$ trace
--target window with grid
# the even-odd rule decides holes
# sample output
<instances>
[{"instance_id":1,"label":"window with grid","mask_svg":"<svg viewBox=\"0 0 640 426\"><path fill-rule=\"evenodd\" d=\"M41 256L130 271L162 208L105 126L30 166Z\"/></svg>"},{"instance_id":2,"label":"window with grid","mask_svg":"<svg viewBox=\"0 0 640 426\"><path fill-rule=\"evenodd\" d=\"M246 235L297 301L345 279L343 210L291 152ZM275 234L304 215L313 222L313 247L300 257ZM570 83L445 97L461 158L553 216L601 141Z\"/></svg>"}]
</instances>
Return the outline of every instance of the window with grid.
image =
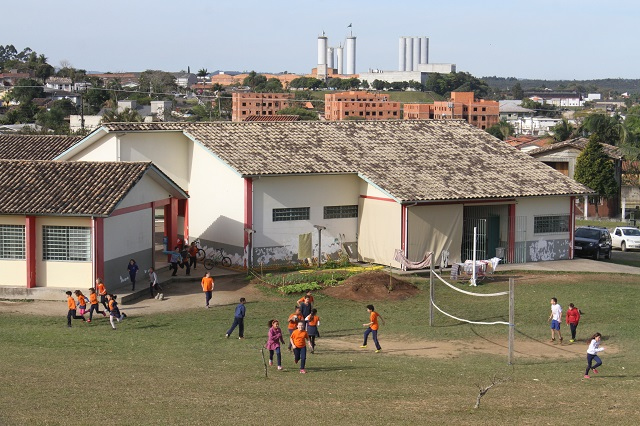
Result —
<instances>
[{"instance_id":1,"label":"window with grid","mask_svg":"<svg viewBox=\"0 0 640 426\"><path fill-rule=\"evenodd\" d=\"M43 260L74 261L91 261L91 233L89 227L64 226L43 226Z\"/></svg>"},{"instance_id":2,"label":"window with grid","mask_svg":"<svg viewBox=\"0 0 640 426\"><path fill-rule=\"evenodd\" d=\"M542 216L534 216L534 234L560 233L564 233L569 231L569 215L546 215Z\"/></svg>"},{"instance_id":3,"label":"window with grid","mask_svg":"<svg viewBox=\"0 0 640 426\"><path fill-rule=\"evenodd\" d=\"M279 221L309 220L310 216L310 207L302 207L300 208L285 208L273 209L272 216L274 222Z\"/></svg>"},{"instance_id":4,"label":"window with grid","mask_svg":"<svg viewBox=\"0 0 640 426\"><path fill-rule=\"evenodd\" d=\"M324 219L347 218L358 218L358 205L345 205L341 206L324 206Z\"/></svg>"},{"instance_id":5,"label":"window with grid","mask_svg":"<svg viewBox=\"0 0 640 426\"><path fill-rule=\"evenodd\" d=\"M25 259L25 225L0 225L0 259Z\"/></svg>"}]
</instances>

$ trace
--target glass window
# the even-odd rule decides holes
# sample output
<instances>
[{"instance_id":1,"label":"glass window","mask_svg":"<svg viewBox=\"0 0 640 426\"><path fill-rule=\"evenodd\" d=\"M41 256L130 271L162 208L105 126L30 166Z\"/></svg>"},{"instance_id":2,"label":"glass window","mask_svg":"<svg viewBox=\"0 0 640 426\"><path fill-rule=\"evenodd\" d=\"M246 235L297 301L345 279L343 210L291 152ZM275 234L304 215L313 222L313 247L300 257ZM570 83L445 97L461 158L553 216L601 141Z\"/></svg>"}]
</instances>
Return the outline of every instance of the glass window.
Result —
<instances>
[{"instance_id":1,"label":"glass window","mask_svg":"<svg viewBox=\"0 0 640 426\"><path fill-rule=\"evenodd\" d=\"M0 259L25 259L25 225L0 225Z\"/></svg>"},{"instance_id":2,"label":"glass window","mask_svg":"<svg viewBox=\"0 0 640 426\"><path fill-rule=\"evenodd\" d=\"M534 234L557 233L562 233L569 232L569 215L546 215L542 216L534 216Z\"/></svg>"},{"instance_id":3,"label":"glass window","mask_svg":"<svg viewBox=\"0 0 640 426\"><path fill-rule=\"evenodd\" d=\"M91 261L91 232L89 227L67 226L43 226L43 260L74 261Z\"/></svg>"},{"instance_id":4,"label":"glass window","mask_svg":"<svg viewBox=\"0 0 640 426\"><path fill-rule=\"evenodd\" d=\"M302 207L300 208L285 208L273 209L272 216L274 222L279 221L309 220L310 216L310 207Z\"/></svg>"},{"instance_id":5,"label":"glass window","mask_svg":"<svg viewBox=\"0 0 640 426\"><path fill-rule=\"evenodd\" d=\"M358 205L346 205L342 206L324 206L324 219L347 218L358 218Z\"/></svg>"}]
</instances>

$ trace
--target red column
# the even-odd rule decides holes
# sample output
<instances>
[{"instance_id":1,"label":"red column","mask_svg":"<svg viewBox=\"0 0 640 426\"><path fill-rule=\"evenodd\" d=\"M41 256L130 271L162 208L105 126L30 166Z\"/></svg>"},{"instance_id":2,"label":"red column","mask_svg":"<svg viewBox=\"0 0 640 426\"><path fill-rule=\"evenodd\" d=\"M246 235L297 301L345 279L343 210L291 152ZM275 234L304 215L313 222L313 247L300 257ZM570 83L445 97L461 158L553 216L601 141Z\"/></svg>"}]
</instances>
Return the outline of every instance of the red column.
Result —
<instances>
[{"instance_id":1,"label":"red column","mask_svg":"<svg viewBox=\"0 0 640 426\"><path fill-rule=\"evenodd\" d=\"M509 204L508 209L508 239L507 243L508 247L507 262L513 262L515 258L515 245L516 205L514 204Z\"/></svg>"},{"instance_id":2,"label":"red column","mask_svg":"<svg viewBox=\"0 0 640 426\"><path fill-rule=\"evenodd\" d=\"M252 178L244 178L244 229L253 228L253 183ZM243 246L246 252L249 247L249 236L247 232L244 232L244 241ZM245 256L244 263L244 267L247 267L247 259Z\"/></svg>"},{"instance_id":3,"label":"red column","mask_svg":"<svg viewBox=\"0 0 640 426\"><path fill-rule=\"evenodd\" d=\"M574 259L574 241L575 219L575 197L571 195L570 200L570 211L569 216L570 214L569 223L569 242L570 246L569 259Z\"/></svg>"},{"instance_id":4,"label":"red column","mask_svg":"<svg viewBox=\"0 0 640 426\"><path fill-rule=\"evenodd\" d=\"M174 198L171 198L168 205L165 205L164 209L165 215L165 234L168 238L168 245L167 250L171 251L174 249L177 241L177 227L178 205L178 199ZM170 255L168 255L168 261L170 261Z\"/></svg>"},{"instance_id":5,"label":"red column","mask_svg":"<svg viewBox=\"0 0 640 426\"><path fill-rule=\"evenodd\" d=\"M184 240L187 241L192 242L190 241L189 224L189 201L190 200L186 199L185 200L181 200L182 205L182 209L184 220L184 231L183 229Z\"/></svg>"},{"instance_id":6,"label":"red column","mask_svg":"<svg viewBox=\"0 0 640 426\"><path fill-rule=\"evenodd\" d=\"M104 219L100 217L93 217L94 227L94 265L95 277L104 279Z\"/></svg>"},{"instance_id":7,"label":"red column","mask_svg":"<svg viewBox=\"0 0 640 426\"><path fill-rule=\"evenodd\" d=\"M27 288L36 288L36 220L35 216L26 216L25 227L25 232L26 246L25 244L26 254Z\"/></svg>"}]
</instances>

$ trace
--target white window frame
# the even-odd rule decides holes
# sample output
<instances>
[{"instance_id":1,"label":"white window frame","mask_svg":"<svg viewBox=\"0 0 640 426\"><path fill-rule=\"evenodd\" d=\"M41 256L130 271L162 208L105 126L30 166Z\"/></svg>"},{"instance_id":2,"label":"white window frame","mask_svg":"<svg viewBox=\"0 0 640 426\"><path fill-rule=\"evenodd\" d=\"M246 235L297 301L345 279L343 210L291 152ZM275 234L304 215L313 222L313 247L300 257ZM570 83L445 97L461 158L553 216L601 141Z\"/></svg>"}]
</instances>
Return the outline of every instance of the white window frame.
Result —
<instances>
[{"instance_id":1,"label":"white window frame","mask_svg":"<svg viewBox=\"0 0 640 426\"><path fill-rule=\"evenodd\" d=\"M62 226L44 225L42 242L43 246L43 261L92 261L91 248L91 228L78 226Z\"/></svg>"},{"instance_id":2,"label":"white window frame","mask_svg":"<svg viewBox=\"0 0 640 426\"><path fill-rule=\"evenodd\" d=\"M26 248L25 225L14 225L2 224L0 227L0 259L5 260L24 260L26 257Z\"/></svg>"}]
</instances>

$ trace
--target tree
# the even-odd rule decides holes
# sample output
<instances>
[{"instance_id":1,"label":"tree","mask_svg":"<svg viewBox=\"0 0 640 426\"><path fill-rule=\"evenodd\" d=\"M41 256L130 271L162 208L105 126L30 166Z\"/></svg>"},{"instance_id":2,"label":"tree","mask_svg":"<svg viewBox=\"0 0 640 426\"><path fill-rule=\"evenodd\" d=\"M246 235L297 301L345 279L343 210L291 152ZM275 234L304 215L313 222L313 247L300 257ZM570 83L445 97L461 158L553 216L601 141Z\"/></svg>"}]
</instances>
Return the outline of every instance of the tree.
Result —
<instances>
[{"instance_id":1,"label":"tree","mask_svg":"<svg viewBox=\"0 0 640 426\"><path fill-rule=\"evenodd\" d=\"M123 111L119 112L115 109L111 109L106 111L101 121L102 123L117 122L143 122L142 118L138 112L129 108L125 108Z\"/></svg>"},{"instance_id":2,"label":"tree","mask_svg":"<svg viewBox=\"0 0 640 426\"><path fill-rule=\"evenodd\" d=\"M590 137L586 147L576 160L574 179L578 182L583 184L595 191L597 193L588 197L589 203L595 206L596 217L598 217L598 206L602 198L609 198L616 195L618 190L618 186L614 174L614 165L610 158L606 155L598 137L595 135Z\"/></svg>"},{"instance_id":3,"label":"tree","mask_svg":"<svg viewBox=\"0 0 640 426\"><path fill-rule=\"evenodd\" d=\"M277 115L298 115L302 121L315 121L319 120L318 115L315 111L310 111L306 109L298 107L287 107L289 108L284 108L276 112Z\"/></svg>"},{"instance_id":4,"label":"tree","mask_svg":"<svg viewBox=\"0 0 640 426\"><path fill-rule=\"evenodd\" d=\"M486 132L503 141L514 134L515 130L513 126L505 120L501 120L500 122L486 129Z\"/></svg>"},{"instance_id":5,"label":"tree","mask_svg":"<svg viewBox=\"0 0 640 426\"><path fill-rule=\"evenodd\" d=\"M248 76L244 78L243 83L243 85L255 90L256 87L260 85L264 85L267 83L267 79L264 75L258 74L254 71L251 71L248 75Z\"/></svg>"},{"instance_id":6,"label":"tree","mask_svg":"<svg viewBox=\"0 0 640 426\"><path fill-rule=\"evenodd\" d=\"M44 131L51 130L57 134L69 134L69 124L64 118L76 113L76 107L69 99L61 99L53 102L52 106L47 110L40 110L36 116L36 123L42 127Z\"/></svg>"},{"instance_id":7,"label":"tree","mask_svg":"<svg viewBox=\"0 0 640 426\"><path fill-rule=\"evenodd\" d=\"M164 95L175 92L177 88L175 77L171 74L167 72L156 70L146 70L140 74L139 83L140 91L145 92L149 91L156 94Z\"/></svg>"},{"instance_id":8,"label":"tree","mask_svg":"<svg viewBox=\"0 0 640 426\"><path fill-rule=\"evenodd\" d=\"M514 100L515 99L522 99L525 97L524 92L519 82L518 82L514 84L514 85L511 89L511 94Z\"/></svg>"},{"instance_id":9,"label":"tree","mask_svg":"<svg viewBox=\"0 0 640 426\"><path fill-rule=\"evenodd\" d=\"M603 142L612 145L619 146L625 144L628 136L627 130L619 115L615 115L614 117L599 113L597 113L588 115L583 121L579 132L588 137L593 136Z\"/></svg>"},{"instance_id":10,"label":"tree","mask_svg":"<svg viewBox=\"0 0 640 426\"><path fill-rule=\"evenodd\" d=\"M367 80L362 80L361 85L362 88L366 90L367 90L371 87L370 86Z\"/></svg>"},{"instance_id":11,"label":"tree","mask_svg":"<svg viewBox=\"0 0 640 426\"><path fill-rule=\"evenodd\" d=\"M39 98L44 96L44 90L41 84L36 81L32 79L19 79L9 94L9 98L16 101L20 103L32 101L35 98Z\"/></svg>"},{"instance_id":12,"label":"tree","mask_svg":"<svg viewBox=\"0 0 640 426\"><path fill-rule=\"evenodd\" d=\"M375 90L380 91L384 89L385 87L385 82L377 79L376 79L372 82L372 86Z\"/></svg>"},{"instance_id":13,"label":"tree","mask_svg":"<svg viewBox=\"0 0 640 426\"><path fill-rule=\"evenodd\" d=\"M108 91L97 88L89 88L83 96L83 102L86 114L93 115L98 113L102 109L106 102L110 99L110 95Z\"/></svg>"},{"instance_id":14,"label":"tree","mask_svg":"<svg viewBox=\"0 0 640 426\"><path fill-rule=\"evenodd\" d=\"M553 129L553 139L559 142L567 140L573 135L574 127L570 124L566 118L563 118L562 121L556 124Z\"/></svg>"},{"instance_id":15,"label":"tree","mask_svg":"<svg viewBox=\"0 0 640 426\"><path fill-rule=\"evenodd\" d=\"M203 78L207 76L208 72L209 71L205 68L201 68L197 73L197 76Z\"/></svg>"}]
</instances>

